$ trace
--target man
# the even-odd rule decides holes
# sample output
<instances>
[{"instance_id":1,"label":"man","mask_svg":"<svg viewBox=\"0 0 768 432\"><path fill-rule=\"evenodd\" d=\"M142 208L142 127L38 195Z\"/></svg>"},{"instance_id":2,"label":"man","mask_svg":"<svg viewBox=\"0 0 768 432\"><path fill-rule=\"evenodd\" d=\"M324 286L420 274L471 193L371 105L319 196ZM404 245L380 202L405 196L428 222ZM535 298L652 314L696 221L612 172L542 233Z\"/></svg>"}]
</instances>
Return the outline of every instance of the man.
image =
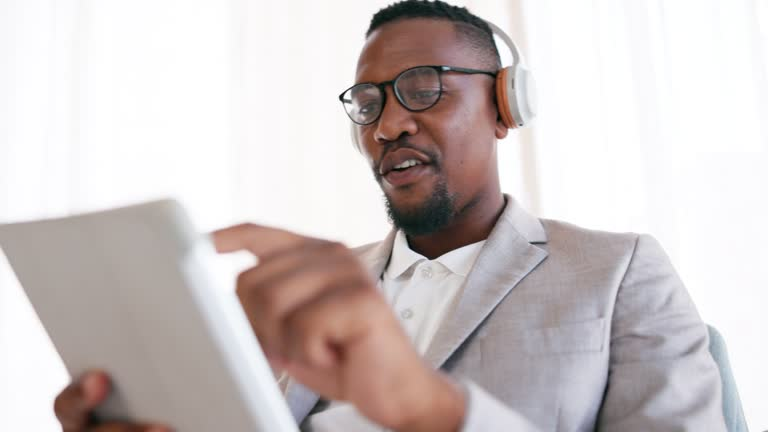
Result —
<instances>
[{"instance_id":1,"label":"man","mask_svg":"<svg viewBox=\"0 0 768 432\"><path fill-rule=\"evenodd\" d=\"M239 275L237 293L271 364L287 373L281 383L294 416L305 430L491 431L596 430L634 431L675 430L724 430L718 370L708 352L707 333L687 293L658 244L648 236L590 231L560 222L536 219L500 191L495 144L509 133L496 107L493 73L501 67L488 25L465 10L441 2L406 1L389 6L374 15L357 67L356 84L340 96L358 133L359 145L385 195L389 214L395 228L384 241L352 250L341 245L270 228L246 224L215 232L216 247L223 252L245 249L260 257L260 265ZM110 384L104 373L94 372L74 382L57 398L56 410L65 431L102 431L153 430L150 425L91 424L89 412L107 396Z\"/></svg>"}]
</instances>

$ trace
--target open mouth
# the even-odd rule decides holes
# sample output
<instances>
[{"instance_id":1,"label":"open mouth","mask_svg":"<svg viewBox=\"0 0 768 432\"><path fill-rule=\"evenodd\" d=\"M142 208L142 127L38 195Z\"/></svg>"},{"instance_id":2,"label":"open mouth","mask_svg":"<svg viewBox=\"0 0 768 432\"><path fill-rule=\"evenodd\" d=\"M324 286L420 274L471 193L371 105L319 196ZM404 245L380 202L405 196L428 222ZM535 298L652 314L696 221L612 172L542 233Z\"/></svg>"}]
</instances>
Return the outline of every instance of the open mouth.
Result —
<instances>
[{"instance_id":1,"label":"open mouth","mask_svg":"<svg viewBox=\"0 0 768 432\"><path fill-rule=\"evenodd\" d=\"M395 187L399 187L415 183L429 173L430 169L430 165L413 159L410 159L395 166L383 176L387 183Z\"/></svg>"},{"instance_id":2,"label":"open mouth","mask_svg":"<svg viewBox=\"0 0 768 432\"><path fill-rule=\"evenodd\" d=\"M424 165L422 162L415 159L409 159L393 167L392 170L402 172L407 170L415 166L420 165Z\"/></svg>"},{"instance_id":3,"label":"open mouth","mask_svg":"<svg viewBox=\"0 0 768 432\"><path fill-rule=\"evenodd\" d=\"M379 173L383 180L383 186L393 187L395 188L408 185L417 181L432 172L433 158L421 151L414 148L406 147L401 147L386 153L385 154L379 164Z\"/></svg>"}]
</instances>

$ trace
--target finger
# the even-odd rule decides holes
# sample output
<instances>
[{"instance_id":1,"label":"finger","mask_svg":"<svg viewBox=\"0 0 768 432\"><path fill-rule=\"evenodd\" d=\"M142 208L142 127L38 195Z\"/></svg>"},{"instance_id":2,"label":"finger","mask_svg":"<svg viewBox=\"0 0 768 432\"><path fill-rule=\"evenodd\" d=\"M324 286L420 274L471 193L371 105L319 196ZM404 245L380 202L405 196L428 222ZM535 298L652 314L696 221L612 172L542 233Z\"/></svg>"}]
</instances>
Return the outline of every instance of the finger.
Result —
<instances>
[{"instance_id":1,"label":"finger","mask_svg":"<svg viewBox=\"0 0 768 432\"><path fill-rule=\"evenodd\" d=\"M238 296L255 333L267 355L273 358L282 357L285 338L282 321L292 311L326 291L342 288L351 284L359 285L368 282L364 278L368 276L357 268L355 263L350 264L349 257L338 257L328 254L323 254L308 264L303 264L281 273L273 274L266 282L258 272L258 267L241 275L238 281Z\"/></svg>"},{"instance_id":2,"label":"finger","mask_svg":"<svg viewBox=\"0 0 768 432\"><path fill-rule=\"evenodd\" d=\"M250 223L246 223L214 231L211 235L215 247L218 252L223 253L247 250L262 259L281 250L299 247L314 239L290 232L285 230L258 225Z\"/></svg>"},{"instance_id":3,"label":"finger","mask_svg":"<svg viewBox=\"0 0 768 432\"><path fill-rule=\"evenodd\" d=\"M388 307L378 291L366 289L364 285L350 285L343 288L327 292L293 311L285 321L287 363L298 362L314 367L327 368L335 366L346 351L358 340L363 340L375 325L386 325L380 317L392 315Z\"/></svg>"},{"instance_id":4,"label":"finger","mask_svg":"<svg viewBox=\"0 0 768 432\"><path fill-rule=\"evenodd\" d=\"M274 306L270 309L260 306L251 308L256 312L250 314L249 318L251 319L254 332L261 343L267 356L278 361L285 361L286 353L286 345L289 341L289 337L286 333L285 320L295 309L321 295L325 292L338 289L358 280L354 275L350 277L337 279L326 283L322 281L323 274L319 274L315 279L316 285L305 285L301 292L285 300L280 305L280 300L273 301ZM275 296L279 299L287 297ZM310 280L313 276L307 276ZM259 314L259 310L264 311ZM279 286L276 290L280 290Z\"/></svg>"},{"instance_id":5,"label":"finger","mask_svg":"<svg viewBox=\"0 0 768 432\"><path fill-rule=\"evenodd\" d=\"M265 259L260 259L258 265L242 273L241 276L245 277L246 272L248 280L251 284L261 284L267 281L275 279L284 274L293 272L302 267L319 259L335 258L350 253L348 249L339 243L317 240L319 241L308 243L296 248L284 249L271 255Z\"/></svg>"},{"instance_id":6,"label":"finger","mask_svg":"<svg viewBox=\"0 0 768 432\"><path fill-rule=\"evenodd\" d=\"M251 296L267 309L278 313L301 301L321 287L327 285L335 279L348 277L347 275L356 273L367 274L362 266L346 247L339 243L323 242L292 252L282 253L239 275L237 282L238 293L244 296Z\"/></svg>"},{"instance_id":7,"label":"finger","mask_svg":"<svg viewBox=\"0 0 768 432\"><path fill-rule=\"evenodd\" d=\"M88 424L92 410L99 404L105 400L110 390L110 384L109 379L105 373L100 371L90 371L68 386L58 395L54 403L54 411L65 432L82 430Z\"/></svg>"}]
</instances>

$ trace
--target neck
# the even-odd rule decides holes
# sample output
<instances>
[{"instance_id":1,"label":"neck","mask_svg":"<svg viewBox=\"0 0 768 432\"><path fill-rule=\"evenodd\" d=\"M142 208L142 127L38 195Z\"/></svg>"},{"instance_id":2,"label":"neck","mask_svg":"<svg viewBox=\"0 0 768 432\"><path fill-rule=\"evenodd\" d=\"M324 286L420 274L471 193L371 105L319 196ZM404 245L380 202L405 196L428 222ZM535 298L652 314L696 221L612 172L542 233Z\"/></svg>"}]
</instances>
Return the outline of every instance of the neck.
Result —
<instances>
[{"instance_id":1,"label":"neck","mask_svg":"<svg viewBox=\"0 0 768 432\"><path fill-rule=\"evenodd\" d=\"M455 220L440 230L429 234L417 236L407 236L408 242L411 249L431 260L458 248L487 239L503 211L506 203L505 197L498 190L496 193L483 197L477 202L470 202L462 208Z\"/></svg>"}]
</instances>

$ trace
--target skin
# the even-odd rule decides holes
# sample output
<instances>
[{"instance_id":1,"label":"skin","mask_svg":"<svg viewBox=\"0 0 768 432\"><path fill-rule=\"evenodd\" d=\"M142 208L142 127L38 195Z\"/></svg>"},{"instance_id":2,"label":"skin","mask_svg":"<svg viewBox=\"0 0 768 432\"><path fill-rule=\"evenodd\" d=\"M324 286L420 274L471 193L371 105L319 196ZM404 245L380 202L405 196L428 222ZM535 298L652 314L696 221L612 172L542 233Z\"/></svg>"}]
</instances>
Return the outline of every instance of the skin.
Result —
<instances>
[{"instance_id":1,"label":"skin","mask_svg":"<svg viewBox=\"0 0 768 432\"><path fill-rule=\"evenodd\" d=\"M259 257L259 265L240 274L237 284L237 295L270 362L327 399L351 401L363 415L384 426L399 431L458 431L465 415L466 403L461 389L444 374L434 370L421 359L363 264L350 249L339 243L307 237L275 228L244 224L214 232L213 239L219 253L246 250ZM412 249L430 258L487 238L503 209L504 201L499 185L496 155L496 140L506 137L507 130L501 123L494 103L492 78L480 75L447 74L443 75L444 92L439 103L428 111L412 114L397 103L388 86L388 101L380 119L374 124L359 128L363 153L374 170L387 150L404 138L416 149L424 149L440 156L441 166L413 186L396 189L382 181L381 186L393 205L407 210L427 200L440 177L456 199L456 217L446 226L431 234L407 238ZM356 82L376 82L389 80L408 67L432 64L480 68L484 63L459 39L448 21L411 19L386 24L370 35L362 51L357 68ZM107 374L94 370L75 380L57 397L54 408L65 432L86 431L102 432L145 431L157 432L171 429L152 424L89 424L92 411L108 397L110 386Z\"/></svg>"}]
</instances>

